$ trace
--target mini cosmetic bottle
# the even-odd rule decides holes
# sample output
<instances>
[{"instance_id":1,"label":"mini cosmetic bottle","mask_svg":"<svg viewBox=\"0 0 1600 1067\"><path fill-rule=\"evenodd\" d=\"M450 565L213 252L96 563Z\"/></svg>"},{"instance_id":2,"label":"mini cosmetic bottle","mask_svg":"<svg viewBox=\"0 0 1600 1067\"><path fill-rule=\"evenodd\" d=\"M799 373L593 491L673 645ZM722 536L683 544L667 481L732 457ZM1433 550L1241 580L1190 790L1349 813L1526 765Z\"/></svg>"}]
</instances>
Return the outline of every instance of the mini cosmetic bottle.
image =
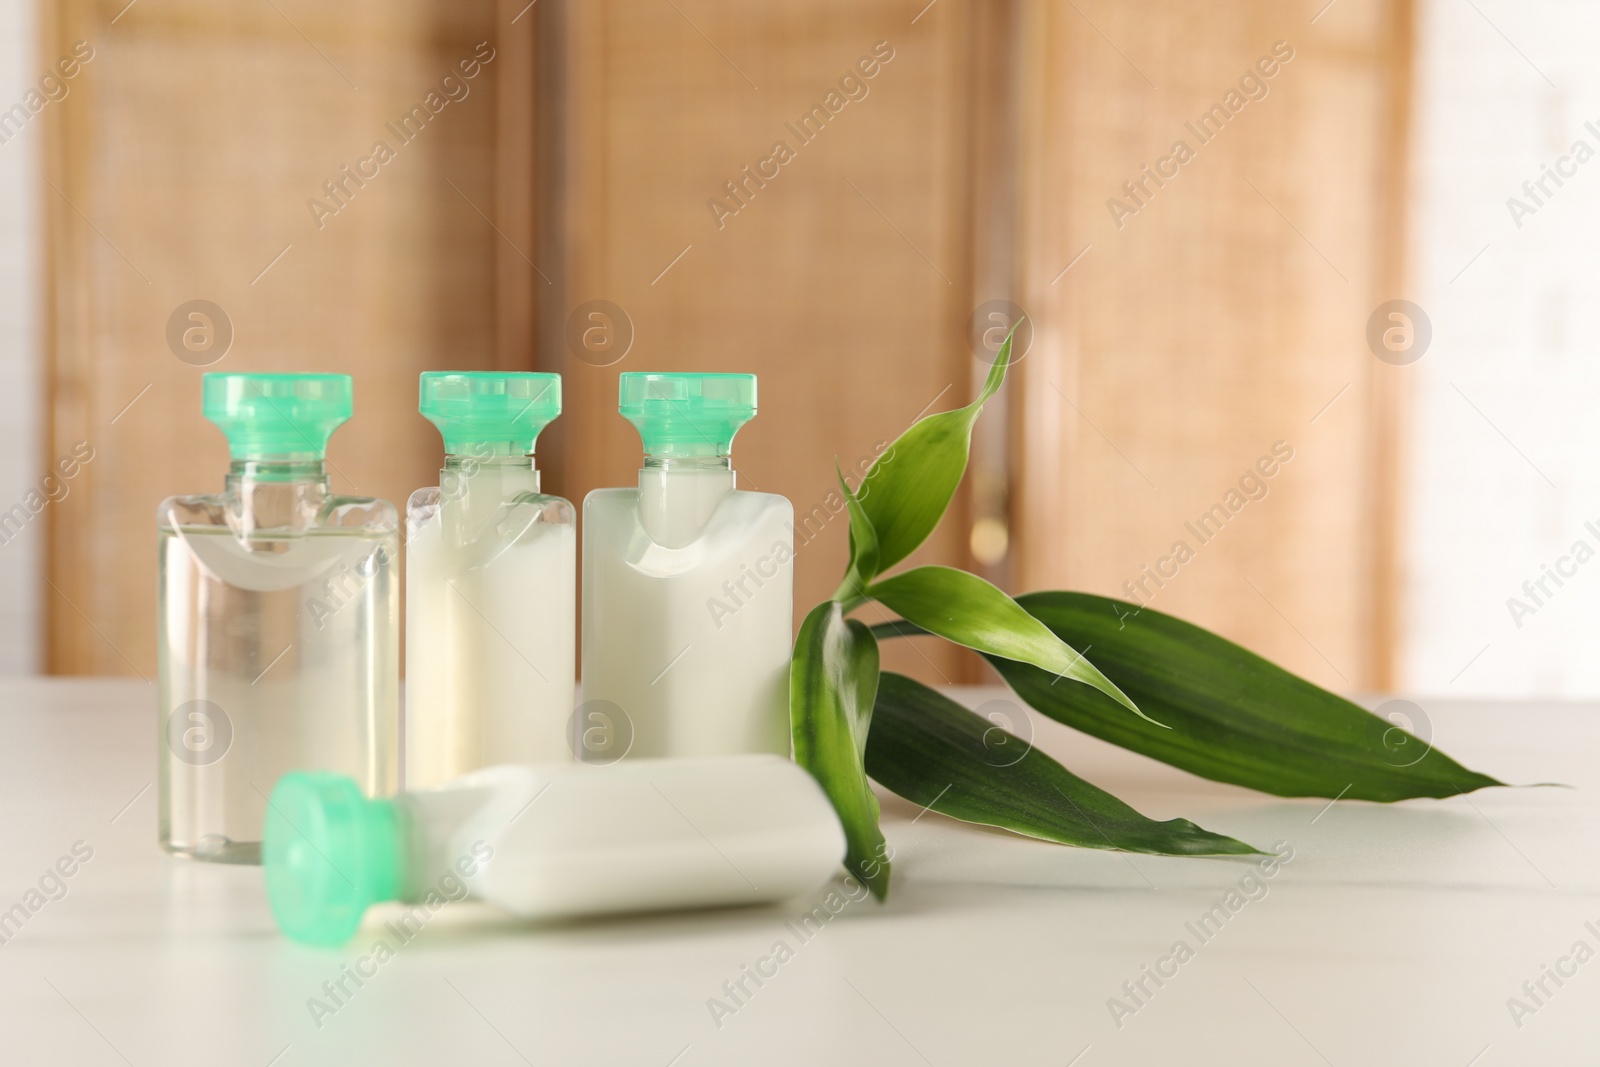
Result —
<instances>
[{"instance_id":1,"label":"mini cosmetic bottle","mask_svg":"<svg viewBox=\"0 0 1600 1067\"><path fill-rule=\"evenodd\" d=\"M536 436L561 413L560 378L552 373L428 373L420 377L420 410L443 434L445 455L439 486L417 490L409 499L407 520L406 789L424 789L493 763L570 760L576 649L576 512L568 500L543 494L533 455Z\"/></svg>"},{"instance_id":2,"label":"mini cosmetic bottle","mask_svg":"<svg viewBox=\"0 0 1600 1067\"><path fill-rule=\"evenodd\" d=\"M341 945L355 933L369 905L394 900L410 903L385 925L403 944L449 902L473 897L521 917L543 919L779 901L819 888L839 870L845 846L842 828L819 784L801 766L770 755L693 760L628 760L607 768L581 764L505 765L481 770L438 788L369 800L353 782L333 774L291 774L276 788L263 831L266 886L274 915L287 937L312 944Z\"/></svg>"},{"instance_id":3,"label":"mini cosmetic bottle","mask_svg":"<svg viewBox=\"0 0 1600 1067\"><path fill-rule=\"evenodd\" d=\"M581 734L586 755L654 757L766 753L789 755L787 691L792 629L793 569L793 506L782 496L738 489L730 455L735 432L756 414L756 378L749 374L625 373L620 377L620 411L640 432L645 453L636 488L598 489L585 498Z\"/></svg>"},{"instance_id":4,"label":"mini cosmetic bottle","mask_svg":"<svg viewBox=\"0 0 1600 1067\"><path fill-rule=\"evenodd\" d=\"M222 494L170 497L159 506L158 723L159 835L165 851L201 860L259 863L259 835L268 796L279 776L296 769L325 770L350 777L367 797L397 789L398 524L395 507L382 499L333 495L325 463L327 438L352 414L351 378L332 374L207 374L203 380L203 414L228 436L232 461Z\"/></svg>"}]
</instances>

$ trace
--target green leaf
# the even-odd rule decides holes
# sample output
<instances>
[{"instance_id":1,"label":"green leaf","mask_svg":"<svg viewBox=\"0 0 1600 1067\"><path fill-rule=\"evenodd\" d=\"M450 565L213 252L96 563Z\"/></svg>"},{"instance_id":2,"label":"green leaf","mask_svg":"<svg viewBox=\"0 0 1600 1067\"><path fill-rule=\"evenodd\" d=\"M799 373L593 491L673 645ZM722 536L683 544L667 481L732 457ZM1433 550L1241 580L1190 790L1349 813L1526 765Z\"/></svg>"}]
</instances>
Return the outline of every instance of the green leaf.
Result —
<instances>
[{"instance_id":1,"label":"green leaf","mask_svg":"<svg viewBox=\"0 0 1600 1067\"><path fill-rule=\"evenodd\" d=\"M875 570L861 574L868 581L907 557L928 537L946 511L967 466L972 428L986 401L1001 387L1010 360L1013 337L1009 333L998 353L978 397L967 407L926 416L910 426L874 463L863 479L857 496L878 536L878 556Z\"/></svg>"},{"instance_id":2,"label":"green leaf","mask_svg":"<svg viewBox=\"0 0 1600 1067\"><path fill-rule=\"evenodd\" d=\"M866 755L867 772L879 783L909 801L964 821L999 827L1036 838L1084 847L1169 855L1257 854L1257 850L1245 843L1206 830L1183 818L1157 823L1074 774L1048 756L939 693L907 677L886 671L881 677ZM1004 734L1004 743L996 745L996 732Z\"/></svg>"},{"instance_id":3,"label":"green leaf","mask_svg":"<svg viewBox=\"0 0 1600 1067\"><path fill-rule=\"evenodd\" d=\"M1095 658L1110 679L1172 729L1158 730L1125 716L1113 702L1084 687L1055 685L1050 674L1030 666L991 657L991 661L1023 700L1044 714L1087 733L1205 777L1283 796L1313 796L1388 801L1417 797L1445 797L1505 783L1466 768L1421 739L1221 637L1172 616L1119 601L1081 593L1041 592L1018 597L1018 603L1064 640L1093 647Z\"/></svg>"},{"instance_id":4,"label":"green leaf","mask_svg":"<svg viewBox=\"0 0 1600 1067\"><path fill-rule=\"evenodd\" d=\"M796 641L790 675L791 730L796 761L818 780L840 817L847 840L846 866L881 900L887 895L890 873L887 847L878 825L879 806L865 775L863 756L878 683L879 663L877 643L866 626L857 620L846 619L838 601L821 602L805 618Z\"/></svg>"},{"instance_id":5,"label":"green leaf","mask_svg":"<svg viewBox=\"0 0 1600 1067\"><path fill-rule=\"evenodd\" d=\"M850 490L836 461L836 473L847 504L849 519L849 536L850 558L845 577L833 599L844 601L864 599L866 586L878 572L877 563L879 551L876 533L857 496Z\"/></svg>"},{"instance_id":6,"label":"green leaf","mask_svg":"<svg viewBox=\"0 0 1600 1067\"><path fill-rule=\"evenodd\" d=\"M1098 690L1151 723L1143 711L1089 661L999 589L978 576L945 566L927 566L912 569L869 586L868 595L901 615L903 619L928 632L986 654L1034 665L1053 676L1081 682Z\"/></svg>"},{"instance_id":7,"label":"green leaf","mask_svg":"<svg viewBox=\"0 0 1600 1067\"><path fill-rule=\"evenodd\" d=\"M931 636L929 632L920 627L901 619L893 619L871 625L870 630L875 638L880 640L898 637Z\"/></svg>"}]
</instances>

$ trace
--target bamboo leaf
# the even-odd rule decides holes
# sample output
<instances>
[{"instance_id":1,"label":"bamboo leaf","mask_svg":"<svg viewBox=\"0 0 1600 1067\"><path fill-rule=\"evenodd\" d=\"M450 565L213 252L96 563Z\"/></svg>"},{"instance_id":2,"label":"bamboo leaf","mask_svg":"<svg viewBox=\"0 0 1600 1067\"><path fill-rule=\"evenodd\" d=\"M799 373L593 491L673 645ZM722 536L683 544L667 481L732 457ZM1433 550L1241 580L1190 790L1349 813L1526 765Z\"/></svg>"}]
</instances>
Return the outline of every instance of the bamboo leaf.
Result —
<instances>
[{"instance_id":1,"label":"bamboo leaf","mask_svg":"<svg viewBox=\"0 0 1600 1067\"><path fill-rule=\"evenodd\" d=\"M864 596L866 586L878 572L879 547L876 532L857 496L850 489L836 461L836 473L847 504L849 519L849 539L850 557L845 577L835 595L836 600L858 599Z\"/></svg>"},{"instance_id":2,"label":"bamboo leaf","mask_svg":"<svg viewBox=\"0 0 1600 1067\"><path fill-rule=\"evenodd\" d=\"M863 756L878 684L879 662L877 642L863 623L844 617L840 603L829 600L815 607L803 622L796 641L790 675L790 716L795 759L819 781L839 815L847 840L846 868L862 880L880 900L887 895L890 875L887 846L879 828L879 804L867 781Z\"/></svg>"},{"instance_id":3,"label":"bamboo leaf","mask_svg":"<svg viewBox=\"0 0 1600 1067\"><path fill-rule=\"evenodd\" d=\"M989 655L1030 664L1057 678L1071 679L1098 690L1149 722L1144 712L1086 658L994 585L975 575L949 567L926 565L880 581L867 588L868 595L901 615L904 620L928 632Z\"/></svg>"},{"instance_id":4,"label":"bamboo leaf","mask_svg":"<svg viewBox=\"0 0 1600 1067\"><path fill-rule=\"evenodd\" d=\"M1172 729L1160 730L1126 716L1116 704L1087 687L1055 685L1050 674L1035 667L991 656L991 661L1023 700L1044 714L1087 733L1205 777L1283 796L1341 797L1378 801L1450 796L1504 783L1465 767L1399 727L1221 637L1169 615L1090 594L1051 591L1023 595L1017 602L1063 640L1091 648L1108 678Z\"/></svg>"},{"instance_id":5,"label":"bamboo leaf","mask_svg":"<svg viewBox=\"0 0 1600 1067\"><path fill-rule=\"evenodd\" d=\"M999 827L1036 838L1084 847L1170 855L1256 854L1258 850L1238 840L1206 830L1185 819L1156 822L1071 772L1036 748L1003 766L993 764L995 725L930 688L899 674L884 672L879 685L866 754L866 770L879 783L909 801L964 821ZM1026 743L1007 733L1006 751Z\"/></svg>"},{"instance_id":6,"label":"bamboo leaf","mask_svg":"<svg viewBox=\"0 0 1600 1067\"><path fill-rule=\"evenodd\" d=\"M927 416L914 423L876 460L863 479L857 496L877 534L879 550L875 570L861 574L867 582L910 555L928 536L944 514L967 467L972 428L986 401L1001 387L1010 361L1015 324L998 352L977 398L966 407Z\"/></svg>"}]
</instances>

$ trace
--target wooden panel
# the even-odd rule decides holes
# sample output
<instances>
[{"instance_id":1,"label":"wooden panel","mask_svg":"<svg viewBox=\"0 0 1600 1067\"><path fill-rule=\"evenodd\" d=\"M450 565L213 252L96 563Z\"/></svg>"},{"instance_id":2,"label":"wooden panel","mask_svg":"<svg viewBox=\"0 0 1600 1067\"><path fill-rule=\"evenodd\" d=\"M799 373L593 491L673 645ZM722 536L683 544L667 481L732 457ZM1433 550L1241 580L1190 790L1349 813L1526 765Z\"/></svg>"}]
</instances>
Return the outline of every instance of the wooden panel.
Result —
<instances>
[{"instance_id":1,"label":"wooden panel","mask_svg":"<svg viewBox=\"0 0 1600 1067\"><path fill-rule=\"evenodd\" d=\"M64 501L49 506L49 670L64 673L154 673L154 511L164 495L220 490L227 462L223 439L199 414L199 368L174 356L166 341L168 317L183 302L203 297L223 308L235 337L215 370L332 370L355 374L356 417L333 440L330 456L336 490L385 497L401 505L411 490L436 479L440 441L416 412L416 374L427 367L488 367L498 360L497 332L532 332L526 284L495 303L505 255L490 216L507 211L512 232L526 233L529 210L515 213L516 189L496 189L497 77L504 64L529 61L531 40L517 44L507 8L488 1L320 4L297 0L223 6L191 0L130 6L71 1L51 6L45 50L52 61L81 36L97 49L66 100L40 116L50 134L44 195L52 274L48 362L52 458L83 438L96 450ZM380 141L395 152L320 225L307 204ZM431 90L456 95L407 143L390 128ZM440 88L443 80L485 40L502 48L475 78Z\"/></svg>"},{"instance_id":2,"label":"wooden panel","mask_svg":"<svg viewBox=\"0 0 1600 1067\"><path fill-rule=\"evenodd\" d=\"M798 540L796 614L832 593L844 568L846 519L830 509L835 457L847 468L871 460L875 444L891 439L931 405L956 406L970 397L973 360L962 339L970 304L967 137L971 6L946 0L914 23L904 4L850 2L750 4L724 0L616 0L547 5L559 26L562 78L564 261L555 273L564 317L589 300L607 300L626 310L635 337L625 359L605 367L567 346L555 315L546 323L544 349L562 351L568 414L546 436L561 490L575 500L595 486L632 484L641 457L636 434L615 412L617 373L626 370L757 371L762 413L739 435L734 454L743 487L788 495L799 517L819 516ZM888 650L885 663L936 682L964 677L963 653L919 640ZM884 59L872 78L857 77L848 100L807 144L793 130L876 45ZM795 154L760 186L751 180L737 212L718 218L707 201L736 206L724 186L769 157L780 140ZM961 564L967 559L963 501L917 559Z\"/></svg>"},{"instance_id":3,"label":"wooden panel","mask_svg":"<svg viewBox=\"0 0 1600 1067\"><path fill-rule=\"evenodd\" d=\"M538 104L543 95L539 82L537 29L539 21L528 0L498 0L493 40L497 53L495 73L494 192L493 209L486 207L502 240L495 242L495 368L512 371L535 370L539 311L552 280L537 265L548 256L543 243L549 237L549 220L541 215L548 200L543 191L545 167Z\"/></svg>"},{"instance_id":4,"label":"wooden panel","mask_svg":"<svg viewBox=\"0 0 1600 1067\"><path fill-rule=\"evenodd\" d=\"M1348 0L1325 12L1260 0L1198 6L1169 0L1091 1L1077 5L1031 4L1026 32L1024 303L1038 328L1034 348L1020 369L1026 404L1016 501L1019 585L1081 588L1126 598L1142 584L1150 605L1206 624L1325 684L1344 689L1385 685L1392 679L1394 459L1398 411L1385 370L1364 344L1365 322L1376 304L1399 294L1398 158L1403 158L1407 5L1387 0ZM1191 128L1282 40L1294 58L1246 87L1256 95L1207 138ZM1124 191L1182 140L1194 156L1134 200ZM1281 441L1294 457L1258 485L1246 474ZM1198 519L1220 503L1219 532L1196 531ZM1166 568L1159 585L1144 568Z\"/></svg>"},{"instance_id":5,"label":"wooden panel","mask_svg":"<svg viewBox=\"0 0 1600 1067\"><path fill-rule=\"evenodd\" d=\"M1363 343L1367 314L1404 282L1400 234L1410 17L1406 0L1344 0L1321 15L1261 0L1195 7L1171 0L898 4L635 0L314 5L304 0L234 10L188 1L130 7L72 1L47 8L48 61L83 37L98 49L68 99L46 110L51 457L87 439L97 451L62 502L48 506L50 667L58 672L152 672L150 515L162 495L218 488L226 451L198 413L198 369L168 351L166 320L183 301L204 297L228 311L236 340L216 369L334 368L357 376L357 416L331 449L337 487L395 499L434 479L439 442L415 411L415 372L430 366L536 368L564 372L568 412L540 441L548 488L578 500L594 486L630 484L640 456L635 434L615 413L616 374L639 369L753 370L762 376L762 410L735 450L744 486L787 494L803 521L796 612L831 593L845 560L844 520L831 508L834 458L852 469L923 411L966 401L983 369L967 338L976 305L1008 296L1027 310L1035 340L1005 397L992 405L977 439L971 486L916 561L971 565L972 520L1010 518L1011 552L989 559L988 574L1012 588L1080 587L1122 596L1183 539L1195 554L1152 598L1339 688L1385 684L1393 668L1400 392ZM319 228L306 204L484 39L497 49L493 64ZM1281 38L1296 54L1208 144L1185 131ZM1282 439L1295 456L1204 545L1186 530ZM595 299L622 307L632 346L615 364L571 341L571 317ZM978 677L973 658L922 640L896 643L886 662L934 682ZM1184 137L1196 155L1119 226L1106 205ZM793 156L760 181L745 177L783 141ZM827 120L813 136L793 128L817 106ZM840 85L877 48L876 73Z\"/></svg>"}]
</instances>

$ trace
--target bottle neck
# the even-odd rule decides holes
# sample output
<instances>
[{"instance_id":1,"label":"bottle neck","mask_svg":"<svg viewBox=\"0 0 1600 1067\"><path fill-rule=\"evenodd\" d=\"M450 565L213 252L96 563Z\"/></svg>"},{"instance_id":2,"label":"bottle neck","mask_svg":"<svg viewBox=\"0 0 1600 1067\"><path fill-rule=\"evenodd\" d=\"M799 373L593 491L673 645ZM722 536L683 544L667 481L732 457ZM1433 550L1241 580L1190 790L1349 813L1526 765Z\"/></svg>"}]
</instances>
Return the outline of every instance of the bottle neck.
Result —
<instances>
[{"instance_id":1,"label":"bottle neck","mask_svg":"<svg viewBox=\"0 0 1600 1067\"><path fill-rule=\"evenodd\" d=\"M504 507L520 495L541 493L541 478L533 454L525 452L526 442L497 447L474 442L466 452L448 453L440 473L440 497L442 518L448 543L460 545L477 539L488 525L502 516Z\"/></svg>"},{"instance_id":2,"label":"bottle neck","mask_svg":"<svg viewBox=\"0 0 1600 1067\"><path fill-rule=\"evenodd\" d=\"M731 454L685 455L646 454L644 458L643 470L700 471L722 471L732 473Z\"/></svg>"},{"instance_id":3,"label":"bottle neck","mask_svg":"<svg viewBox=\"0 0 1600 1067\"><path fill-rule=\"evenodd\" d=\"M480 466L505 467L533 467L535 458L526 441L505 441L501 442L476 442L454 443L453 447L446 445L445 469L474 468Z\"/></svg>"},{"instance_id":4,"label":"bottle neck","mask_svg":"<svg viewBox=\"0 0 1600 1067\"><path fill-rule=\"evenodd\" d=\"M698 539L721 501L736 488L736 475L729 455L670 456L647 454L639 476L639 514L642 527L655 543L667 548L683 548Z\"/></svg>"},{"instance_id":5,"label":"bottle neck","mask_svg":"<svg viewBox=\"0 0 1600 1067\"><path fill-rule=\"evenodd\" d=\"M397 812L401 858L395 898L405 901L424 901L430 892L452 901L470 894L462 882L462 861L475 859L472 851L460 852L459 830L496 801L493 777L486 776L471 786L462 785L446 789L418 789L397 795L391 802Z\"/></svg>"},{"instance_id":6,"label":"bottle neck","mask_svg":"<svg viewBox=\"0 0 1600 1067\"><path fill-rule=\"evenodd\" d=\"M368 800L367 819L370 828L362 858L367 878L367 889L374 903L402 899L406 890L409 868L412 863L410 852L410 831L408 813L392 799Z\"/></svg>"},{"instance_id":7,"label":"bottle neck","mask_svg":"<svg viewBox=\"0 0 1600 1067\"><path fill-rule=\"evenodd\" d=\"M472 451L460 453L447 453L441 473L441 491L445 499L458 498L470 491L492 493L500 491L509 496L521 492L540 492L540 475L534 454L524 452L521 445L515 445L516 452L480 450L475 445Z\"/></svg>"},{"instance_id":8,"label":"bottle neck","mask_svg":"<svg viewBox=\"0 0 1600 1067\"><path fill-rule=\"evenodd\" d=\"M322 508L332 493L324 460L318 453L234 458L226 480L226 496L235 504L230 510L230 524L249 547L256 547L248 539L259 530L302 531L315 525Z\"/></svg>"},{"instance_id":9,"label":"bottle neck","mask_svg":"<svg viewBox=\"0 0 1600 1067\"><path fill-rule=\"evenodd\" d=\"M517 445L517 451L506 451L476 450L463 453L445 453L445 470L465 470L470 473L482 467L499 470L537 469L538 465L534 462L533 453L526 453Z\"/></svg>"},{"instance_id":10,"label":"bottle neck","mask_svg":"<svg viewBox=\"0 0 1600 1067\"><path fill-rule=\"evenodd\" d=\"M305 453L239 458L232 458L226 483L231 487L249 482L274 483L326 483L328 478L325 460L319 453Z\"/></svg>"}]
</instances>

